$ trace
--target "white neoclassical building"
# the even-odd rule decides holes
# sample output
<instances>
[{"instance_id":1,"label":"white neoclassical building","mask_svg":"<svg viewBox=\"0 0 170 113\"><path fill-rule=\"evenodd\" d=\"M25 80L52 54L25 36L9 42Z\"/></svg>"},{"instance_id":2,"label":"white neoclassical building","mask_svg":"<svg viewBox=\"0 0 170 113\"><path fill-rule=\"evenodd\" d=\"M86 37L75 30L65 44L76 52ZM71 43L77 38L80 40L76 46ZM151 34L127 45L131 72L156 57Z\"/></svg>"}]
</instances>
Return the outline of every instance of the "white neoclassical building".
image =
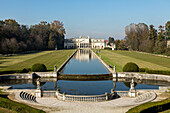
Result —
<instances>
[{"instance_id":1,"label":"white neoclassical building","mask_svg":"<svg viewBox=\"0 0 170 113\"><path fill-rule=\"evenodd\" d=\"M89 48L100 49L104 49L104 44L105 46L104 41L104 39L91 39L88 35L86 38L82 38L82 36L78 37L80 38L76 38L66 39L64 41L64 48L68 49L73 48Z\"/></svg>"}]
</instances>

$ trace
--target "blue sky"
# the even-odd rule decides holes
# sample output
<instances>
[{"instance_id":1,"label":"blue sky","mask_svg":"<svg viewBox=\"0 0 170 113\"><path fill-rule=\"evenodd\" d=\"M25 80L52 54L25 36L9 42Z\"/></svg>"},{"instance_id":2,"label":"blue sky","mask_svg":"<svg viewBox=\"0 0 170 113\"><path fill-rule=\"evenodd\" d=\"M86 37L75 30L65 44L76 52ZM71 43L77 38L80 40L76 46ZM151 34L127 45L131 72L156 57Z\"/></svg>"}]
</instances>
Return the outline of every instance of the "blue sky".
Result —
<instances>
[{"instance_id":1,"label":"blue sky","mask_svg":"<svg viewBox=\"0 0 170 113\"><path fill-rule=\"evenodd\" d=\"M156 28L160 25L165 25L166 21L170 21L170 0L0 0L0 20L8 19L11 18L16 20L19 24L32 25L37 24L41 21L51 22L54 20L58 20L63 22L66 30L66 38L78 37L79 35L86 36L88 35L93 38L102 38L107 39L110 35L116 39L124 39L125 35L124 31L125 27L131 23L145 23L148 25L153 24Z\"/></svg>"}]
</instances>

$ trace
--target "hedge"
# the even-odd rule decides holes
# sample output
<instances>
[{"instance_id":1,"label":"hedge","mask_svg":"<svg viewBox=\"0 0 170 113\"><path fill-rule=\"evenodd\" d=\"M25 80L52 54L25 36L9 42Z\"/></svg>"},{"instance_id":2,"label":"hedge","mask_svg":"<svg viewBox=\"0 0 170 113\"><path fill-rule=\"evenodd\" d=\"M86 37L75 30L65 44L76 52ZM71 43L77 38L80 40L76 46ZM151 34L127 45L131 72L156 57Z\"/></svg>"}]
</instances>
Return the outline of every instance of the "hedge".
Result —
<instances>
[{"instance_id":1,"label":"hedge","mask_svg":"<svg viewBox=\"0 0 170 113\"><path fill-rule=\"evenodd\" d=\"M162 70L151 70L147 68L139 68L139 72L145 72L151 74L157 74L170 75L170 71Z\"/></svg>"},{"instance_id":2,"label":"hedge","mask_svg":"<svg viewBox=\"0 0 170 113\"><path fill-rule=\"evenodd\" d=\"M31 69L31 71L36 72L46 72L47 70L46 66L43 64L37 63L33 65Z\"/></svg>"},{"instance_id":3,"label":"hedge","mask_svg":"<svg viewBox=\"0 0 170 113\"><path fill-rule=\"evenodd\" d=\"M136 63L130 62L126 64L125 65L123 68L123 72L139 72L139 68L138 65L134 64Z\"/></svg>"},{"instance_id":4,"label":"hedge","mask_svg":"<svg viewBox=\"0 0 170 113\"><path fill-rule=\"evenodd\" d=\"M158 70L146 70L146 73L153 74L157 74L170 75L170 71Z\"/></svg>"},{"instance_id":5,"label":"hedge","mask_svg":"<svg viewBox=\"0 0 170 113\"><path fill-rule=\"evenodd\" d=\"M146 68L139 68L139 72L145 72L150 69Z\"/></svg>"},{"instance_id":6,"label":"hedge","mask_svg":"<svg viewBox=\"0 0 170 113\"><path fill-rule=\"evenodd\" d=\"M21 70L10 70L4 71L0 71L0 74L7 74L20 73L27 73L31 71L31 68L25 68Z\"/></svg>"},{"instance_id":7,"label":"hedge","mask_svg":"<svg viewBox=\"0 0 170 113\"><path fill-rule=\"evenodd\" d=\"M140 105L133 108L132 108L125 113L155 113L163 111L170 109L170 98L160 101L156 102L151 102Z\"/></svg>"},{"instance_id":8,"label":"hedge","mask_svg":"<svg viewBox=\"0 0 170 113\"><path fill-rule=\"evenodd\" d=\"M112 50L112 48L106 47L103 49L108 50Z\"/></svg>"}]
</instances>

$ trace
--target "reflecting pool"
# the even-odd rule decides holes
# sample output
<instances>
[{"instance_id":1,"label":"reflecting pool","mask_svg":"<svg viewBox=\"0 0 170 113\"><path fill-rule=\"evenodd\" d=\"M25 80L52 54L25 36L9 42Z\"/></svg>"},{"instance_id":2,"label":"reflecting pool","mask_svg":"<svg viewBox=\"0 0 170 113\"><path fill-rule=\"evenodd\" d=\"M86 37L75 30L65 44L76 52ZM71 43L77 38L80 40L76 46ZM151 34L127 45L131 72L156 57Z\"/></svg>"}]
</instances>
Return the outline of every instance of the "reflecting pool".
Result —
<instances>
[{"instance_id":1,"label":"reflecting pool","mask_svg":"<svg viewBox=\"0 0 170 113\"><path fill-rule=\"evenodd\" d=\"M82 49L78 50L77 52L70 60L66 65L62 71L63 74L108 74L110 73L107 68L103 65L91 50L80 50Z\"/></svg>"}]
</instances>

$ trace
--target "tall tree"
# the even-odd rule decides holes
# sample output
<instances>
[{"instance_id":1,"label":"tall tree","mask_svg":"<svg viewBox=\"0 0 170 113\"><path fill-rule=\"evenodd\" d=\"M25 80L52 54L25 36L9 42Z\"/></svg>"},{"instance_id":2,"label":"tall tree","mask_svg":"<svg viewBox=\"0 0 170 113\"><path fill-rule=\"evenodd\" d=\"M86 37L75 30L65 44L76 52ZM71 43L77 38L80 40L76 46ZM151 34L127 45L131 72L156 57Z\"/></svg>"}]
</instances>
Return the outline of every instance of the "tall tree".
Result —
<instances>
[{"instance_id":1,"label":"tall tree","mask_svg":"<svg viewBox=\"0 0 170 113\"><path fill-rule=\"evenodd\" d=\"M165 25L165 32L166 40L170 40L170 21L168 21Z\"/></svg>"}]
</instances>

